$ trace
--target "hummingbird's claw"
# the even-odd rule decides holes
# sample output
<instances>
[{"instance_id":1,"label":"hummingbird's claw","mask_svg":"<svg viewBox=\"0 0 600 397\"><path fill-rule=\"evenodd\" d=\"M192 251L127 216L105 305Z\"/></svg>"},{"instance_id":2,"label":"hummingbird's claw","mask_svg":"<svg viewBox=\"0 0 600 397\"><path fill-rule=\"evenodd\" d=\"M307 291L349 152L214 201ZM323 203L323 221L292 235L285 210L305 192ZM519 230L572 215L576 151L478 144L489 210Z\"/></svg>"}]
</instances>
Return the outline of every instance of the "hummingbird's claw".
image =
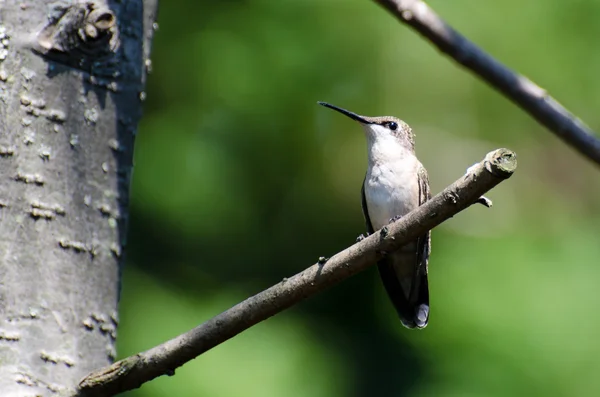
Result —
<instances>
[{"instance_id":1,"label":"hummingbird's claw","mask_svg":"<svg viewBox=\"0 0 600 397\"><path fill-rule=\"evenodd\" d=\"M380 230L380 234L382 238L385 238L388 234L389 230L387 226L385 226Z\"/></svg>"},{"instance_id":2,"label":"hummingbird's claw","mask_svg":"<svg viewBox=\"0 0 600 397\"><path fill-rule=\"evenodd\" d=\"M392 218L390 218L388 223L390 224L400 219L403 216L397 215Z\"/></svg>"},{"instance_id":3,"label":"hummingbird's claw","mask_svg":"<svg viewBox=\"0 0 600 397\"><path fill-rule=\"evenodd\" d=\"M359 235L356 239L356 242L359 242L363 240L370 235L368 232L367 233Z\"/></svg>"}]
</instances>

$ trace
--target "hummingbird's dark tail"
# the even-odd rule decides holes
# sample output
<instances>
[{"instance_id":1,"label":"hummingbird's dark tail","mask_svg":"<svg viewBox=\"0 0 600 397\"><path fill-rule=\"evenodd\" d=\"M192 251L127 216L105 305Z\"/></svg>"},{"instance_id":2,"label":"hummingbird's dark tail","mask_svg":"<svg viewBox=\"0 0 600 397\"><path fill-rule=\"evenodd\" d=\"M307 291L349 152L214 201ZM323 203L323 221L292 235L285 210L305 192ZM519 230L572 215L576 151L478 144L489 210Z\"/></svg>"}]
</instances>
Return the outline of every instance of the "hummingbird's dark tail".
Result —
<instances>
[{"instance_id":1,"label":"hummingbird's dark tail","mask_svg":"<svg viewBox=\"0 0 600 397\"><path fill-rule=\"evenodd\" d=\"M429 295L427 271L417 266L407 266L407 255L412 249L408 246L397 252L391 254L377 263L381 278L388 295L398 314L403 325L408 328L423 328L427 326L429 315ZM413 262L415 257L410 255Z\"/></svg>"}]
</instances>

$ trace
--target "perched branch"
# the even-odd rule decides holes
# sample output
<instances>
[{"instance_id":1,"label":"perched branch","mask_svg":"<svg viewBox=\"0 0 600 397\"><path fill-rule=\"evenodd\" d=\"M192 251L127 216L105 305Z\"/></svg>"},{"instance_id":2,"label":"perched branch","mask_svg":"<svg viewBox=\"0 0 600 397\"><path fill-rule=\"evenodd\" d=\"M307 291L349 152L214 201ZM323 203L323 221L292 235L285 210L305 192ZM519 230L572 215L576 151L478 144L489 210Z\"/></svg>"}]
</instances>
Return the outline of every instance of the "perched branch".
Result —
<instances>
[{"instance_id":1,"label":"perched branch","mask_svg":"<svg viewBox=\"0 0 600 397\"><path fill-rule=\"evenodd\" d=\"M191 330L175 338L149 350L124 359L90 374L81 381L78 390L71 396L108 396L139 387L145 382L164 374L173 375L176 368L254 325L331 286L373 265L387 252L392 252L479 200L484 193L512 175L517 165L516 154L506 149L500 149L489 153L483 161L469 168L465 175L420 207L388 226L328 259L322 258L316 264L301 272L242 302Z\"/></svg>"},{"instance_id":2,"label":"perched branch","mask_svg":"<svg viewBox=\"0 0 600 397\"><path fill-rule=\"evenodd\" d=\"M400 21L410 26L434 44L437 48L474 73L518 105L540 123L545 126L565 142L573 147L583 155L600 165L600 140L591 129L569 112L544 90L525 77L515 73L479 48L455 30L445 22L425 3L419 0L374 0L395 15Z\"/></svg>"}]
</instances>

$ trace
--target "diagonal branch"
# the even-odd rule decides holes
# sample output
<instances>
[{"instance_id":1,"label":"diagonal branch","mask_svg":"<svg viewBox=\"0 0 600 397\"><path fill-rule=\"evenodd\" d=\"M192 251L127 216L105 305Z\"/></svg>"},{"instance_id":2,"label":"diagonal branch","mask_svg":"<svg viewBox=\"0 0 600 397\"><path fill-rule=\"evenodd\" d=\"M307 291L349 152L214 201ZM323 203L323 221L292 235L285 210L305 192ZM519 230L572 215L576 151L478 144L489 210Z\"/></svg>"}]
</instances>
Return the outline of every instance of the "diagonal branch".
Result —
<instances>
[{"instance_id":1,"label":"diagonal branch","mask_svg":"<svg viewBox=\"0 0 600 397\"><path fill-rule=\"evenodd\" d=\"M561 105L544 90L525 77L514 72L486 53L442 20L427 4L420 0L374 0L395 15L400 21L410 26L431 42L440 50L471 71L498 90L528 113L540 123L549 129L565 142L573 147L587 158L600 165L600 140L593 131Z\"/></svg>"},{"instance_id":2,"label":"diagonal branch","mask_svg":"<svg viewBox=\"0 0 600 397\"><path fill-rule=\"evenodd\" d=\"M388 226L328 259L320 259L318 263L299 273L253 296L189 331L175 338L149 350L124 359L90 374L80 382L79 387L71 396L109 396L139 387L144 383L163 374L173 375L176 368L254 325L347 278L364 270L382 258L384 252L391 252L421 235L479 200L483 194L513 174L517 164L515 152L505 149L499 149L487 154L484 160L468 169L465 175L420 207Z\"/></svg>"}]
</instances>

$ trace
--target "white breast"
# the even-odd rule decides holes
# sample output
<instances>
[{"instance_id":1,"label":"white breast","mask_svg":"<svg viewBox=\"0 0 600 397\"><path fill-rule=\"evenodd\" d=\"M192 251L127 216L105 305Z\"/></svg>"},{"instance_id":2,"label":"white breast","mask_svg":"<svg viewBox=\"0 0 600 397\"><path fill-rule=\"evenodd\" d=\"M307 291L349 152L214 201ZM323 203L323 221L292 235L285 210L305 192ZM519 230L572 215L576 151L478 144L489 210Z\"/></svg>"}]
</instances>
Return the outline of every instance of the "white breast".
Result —
<instances>
[{"instance_id":1,"label":"white breast","mask_svg":"<svg viewBox=\"0 0 600 397\"><path fill-rule=\"evenodd\" d=\"M365 193L368 211L373 228L377 230L388 224L390 219L396 216L403 216L418 206L419 202L418 168L420 164L414 155L404 149L401 154L397 152L390 156L385 156L385 152L380 158L371 158L365 181Z\"/></svg>"}]
</instances>

